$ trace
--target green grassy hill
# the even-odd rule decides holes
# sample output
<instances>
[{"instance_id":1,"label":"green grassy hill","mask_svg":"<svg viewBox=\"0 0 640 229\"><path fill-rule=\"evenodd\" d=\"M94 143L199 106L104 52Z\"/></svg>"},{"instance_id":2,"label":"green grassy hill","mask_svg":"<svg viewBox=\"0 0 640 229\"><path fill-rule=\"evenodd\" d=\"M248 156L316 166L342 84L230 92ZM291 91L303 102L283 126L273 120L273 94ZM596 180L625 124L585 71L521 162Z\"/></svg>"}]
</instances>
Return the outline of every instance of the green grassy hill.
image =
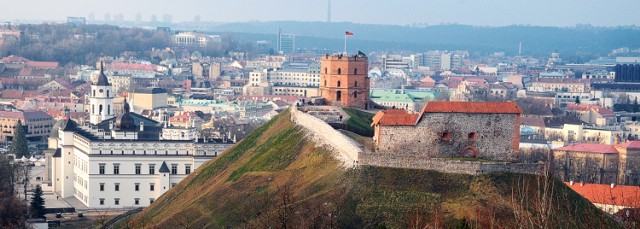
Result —
<instances>
[{"instance_id":1,"label":"green grassy hill","mask_svg":"<svg viewBox=\"0 0 640 229\"><path fill-rule=\"evenodd\" d=\"M560 225L581 228L599 228L609 219L584 199L559 182L552 180L553 192L538 192L541 187L538 177L528 175L500 174L477 176L446 174L431 171L370 167L364 166L354 169L344 169L328 150L315 144L304 129L289 121L289 112L285 111L217 158L206 163L129 222L127 227L164 228L220 228L224 227L279 228L309 228L313 227L370 228L374 227L403 228L414 226L456 227L465 226L485 228L499 225L507 228L543 225L554 228ZM541 193L550 193L553 198L539 198Z\"/></svg>"}]
</instances>

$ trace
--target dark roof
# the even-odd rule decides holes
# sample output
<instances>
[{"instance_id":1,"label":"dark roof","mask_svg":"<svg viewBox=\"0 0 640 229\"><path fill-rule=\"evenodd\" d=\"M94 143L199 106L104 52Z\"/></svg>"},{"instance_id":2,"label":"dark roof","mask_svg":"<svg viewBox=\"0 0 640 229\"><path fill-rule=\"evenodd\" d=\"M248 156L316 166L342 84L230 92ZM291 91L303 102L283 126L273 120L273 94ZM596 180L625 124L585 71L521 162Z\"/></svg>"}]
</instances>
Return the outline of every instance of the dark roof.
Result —
<instances>
[{"instance_id":1,"label":"dark roof","mask_svg":"<svg viewBox=\"0 0 640 229\"><path fill-rule=\"evenodd\" d=\"M162 88L145 88L141 89L136 89L136 91L134 93L154 94L167 93L167 90Z\"/></svg>"},{"instance_id":2,"label":"dark roof","mask_svg":"<svg viewBox=\"0 0 640 229\"><path fill-rule=\"evenodd\" d=\"M100 73L98 77L98 79L95 85L100 86L110 86L108 79L104 73L104 69L103 64L101 61Z\"/></svg>"},{"instance_id":3,"label":"dark roof","mask_svg":"<svg viewBox=\"0 0 640 229\"><path fill-rule=\"evenodd\" d=\"M160 173L168 173L171 171L168 168L168 167L165 161L164 160L159 170Z\"/></svg>"},{"instance_id":4,"label":"dark roof","mask_svg":"<svg viewBox=\"0 0 640 229\"><path fill-rule=\"evenodd\" d=\"M63 131L74 131L78 129L77 127L77 123L74 121L70 119L68 120L67 120L65 125L64 126Z\"/></svg>"},{"instance_id":5,"label":"dark roof","mask_svg":"<svg viewBox=\"0 0 640 229\"><path fill-rule=\"evenodd\" d=\"M51 157L57 157L55 158L60 157L61 157L61 148L60 148L56 149L56 150L53 156Z\"/></svg>"}]
</instances>

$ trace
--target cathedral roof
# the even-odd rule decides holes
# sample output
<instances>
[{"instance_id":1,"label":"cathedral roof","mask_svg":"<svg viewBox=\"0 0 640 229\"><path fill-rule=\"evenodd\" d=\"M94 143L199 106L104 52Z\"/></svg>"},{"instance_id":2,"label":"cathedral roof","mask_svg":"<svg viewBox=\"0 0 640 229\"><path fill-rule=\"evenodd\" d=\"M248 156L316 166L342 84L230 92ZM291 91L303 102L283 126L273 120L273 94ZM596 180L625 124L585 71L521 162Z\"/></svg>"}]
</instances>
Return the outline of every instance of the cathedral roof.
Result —
<instances>
[{"instance_id":1,"label":"cathedral roof","mask_svg":"<svg viewBox=\"0 0 640 229\"><path fill-rule=\"evenodd\" d=\"M58 130L64 126L65 125L65 121L64 120L60 120L56 122L52 128L50 133L49 138L58 138L59 134Z\"/></svg>"},{"instance_id":2,"label":"cathedral roof","mask_svg":"<svg viewBox=\"0 0 640 229\"><path fill-rule=\"evenodd\" d=\"M97 82L93 85L102 86L110 86L108 79L104 73L104 67L102 62L101 61L100 72L100 73L98 77Z\"/></svg>"}]
</instances>

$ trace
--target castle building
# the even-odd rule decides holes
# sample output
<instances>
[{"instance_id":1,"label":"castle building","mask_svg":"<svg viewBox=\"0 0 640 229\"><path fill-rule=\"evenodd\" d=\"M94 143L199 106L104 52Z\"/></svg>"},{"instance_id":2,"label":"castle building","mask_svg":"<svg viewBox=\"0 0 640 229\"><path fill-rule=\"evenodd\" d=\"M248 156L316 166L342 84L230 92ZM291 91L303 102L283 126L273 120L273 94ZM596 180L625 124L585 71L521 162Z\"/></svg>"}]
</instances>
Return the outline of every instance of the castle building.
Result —
<instances>
[{"instance_id":1,"label":"castle building","mask_svg":"<svg viewBox=\"0 0 640 229\"><path fill-rule=\"evenodd\" d=\"M566 182L570 181L592 183L603 184L640 185L640 141L628 141L620 144L612 145L585 143L576 144L558 148L553 150L553 162L555 174L562 180Z\"/></svg>"},{"instance_id":2,"label":"castle building","mask_svg":"<svg viewBox=\"0 0 640 229\"><path fill-rule=\"evenodd\" d=\"M49 149L47 153L46 176L54 192L62 198L74 197L88 208L123 208L147 206L207 161L217 156L232 145L232 141L199 138L195 127L174 127L169 125L167 113L163 114L159 122L131 112L126 99L123 104L123 112L115 118L113 114L113 99L111 86L101 69L101 74L91 87L91 117L89 123L79 123L70 119L68 108L66 114L67 118L56 125L49 139Z\"/></svg>"},{"instance_id":3,"label":"castle building","mask_svg":"<svg viewBox=\"0 0 640 229\"><path fill-rule=\"evenodd\" d=\"M413 158L417 159L440 158L459 158L463 157L480 158L499 161L513 161L517 159L520 137L520 121L521 111L515 102L439 102L433 101L428 103L417 113L409 112L405 110L384 110L379 112L373 117L374 137L374 154L399 158Z\"/></svg>"},{"instance_id":4,"label":"castle building","mask_svg":"<svg viewBox=\"0 0 640 229\"><path fill-rule=\"evenodd\" d=\"M320 86L319 88L320 96L324 98L326 103L330 105L363 109L369 109L369 99L370 79L368 75L368 57L362 53L351 56L341 55L343 54L327 55L323 56L321 61Z\"/></svg>"}]
</instances>

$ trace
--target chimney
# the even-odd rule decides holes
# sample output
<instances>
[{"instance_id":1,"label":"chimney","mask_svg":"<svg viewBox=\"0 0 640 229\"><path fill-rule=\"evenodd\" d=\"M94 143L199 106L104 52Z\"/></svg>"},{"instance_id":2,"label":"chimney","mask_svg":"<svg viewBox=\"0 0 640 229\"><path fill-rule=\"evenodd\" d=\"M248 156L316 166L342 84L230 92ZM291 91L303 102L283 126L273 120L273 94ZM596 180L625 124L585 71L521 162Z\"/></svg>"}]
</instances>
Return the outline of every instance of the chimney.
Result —
<instances>
[{"instance_id":1,"label":"chimney","mask_svg":"<svg viewBox=\"0 0 640 229\"><path fill-rule=\"evenodd\" d=\"M143 132L144 130L144 122L140 122L140 132Z\"/></svg>"},{"instance_id":2,"label":"chimney","mask_svg":"<svg viewBox=\"0 0 640 229\"><path fill-rule=\"evenodd\" d=\"M570 186L573 186L574 182L572 179L570 182Z\"/></svg>"},{"instance_id":3,"label":"chimney","mask_svg":"<svg viewBox=\"0 0 640 229\"><path fill-rule=\"evenodd\" d=\"M615 183L611 183L611 185L610 185L612 189L615 187Z\"/></svg>"},{"instance_id":4,"label":"chimney","mask_svg":"<svg viewBox=\"0 0 640 229\"><path fill-rule=\"evenodd\" d=\"M581 187L584 186L584 181L581 181L580 185Z\"/></svg>"},{"instance_id":5,"label":"chimney","mask_svg":"<svg viewBox=\"0 0 640 229\"><path fill-rule=\"evenodd\" d=\"M113 120L112 120L110 121L109 122L109 129L112 130L113 130L114 126Z\"/></svg>"}]
</instances>

